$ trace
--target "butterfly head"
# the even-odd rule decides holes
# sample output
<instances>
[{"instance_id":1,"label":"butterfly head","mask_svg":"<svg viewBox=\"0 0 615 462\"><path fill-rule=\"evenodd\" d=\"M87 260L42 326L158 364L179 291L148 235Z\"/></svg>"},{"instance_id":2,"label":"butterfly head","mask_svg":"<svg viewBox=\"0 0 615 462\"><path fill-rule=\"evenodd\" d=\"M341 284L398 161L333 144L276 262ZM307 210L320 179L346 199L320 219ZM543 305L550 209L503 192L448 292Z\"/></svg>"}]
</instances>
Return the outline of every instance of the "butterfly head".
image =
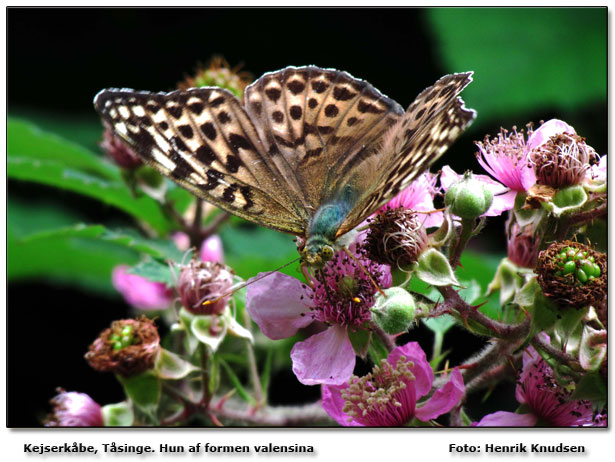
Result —
<instances>
[{"instance_id":1,"label":"butterfly head","mask_svg":"<svg viewBox=\"0 0 615 462\"><path fill-rule=\"evenodd\" d=\"M313 236L307 240L304 247L300 251L302 257L305 262L312 267L317 268L323 268L329 260L333 258L335 251L333 244L327 239L321 236Z\"/></svg>"}]
</instances>

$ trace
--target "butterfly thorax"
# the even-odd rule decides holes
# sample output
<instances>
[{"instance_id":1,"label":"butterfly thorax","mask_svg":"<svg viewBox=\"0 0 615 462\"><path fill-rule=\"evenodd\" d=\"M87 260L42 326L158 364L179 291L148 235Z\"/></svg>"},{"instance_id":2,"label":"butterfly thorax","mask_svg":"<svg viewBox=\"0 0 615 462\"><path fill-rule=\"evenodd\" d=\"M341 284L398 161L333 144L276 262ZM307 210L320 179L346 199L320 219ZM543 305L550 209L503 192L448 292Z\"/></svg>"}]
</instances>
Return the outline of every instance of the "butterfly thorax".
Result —
<instances>
[{"instance_id":1,"label":"butterfly thorax","mask_svg":"<svg viewBox=\"0 0 615 462\"><path fill-rule=\"evenodd\" d=\"M322 205L317 211L308 226L308 230L305 245L301 252L303 258L310 266L321 268L332 258L336 249L336 236L340 226L352 208L352 202L348 200L338 200L333 202Z\"/></svg>"}]
</instances>

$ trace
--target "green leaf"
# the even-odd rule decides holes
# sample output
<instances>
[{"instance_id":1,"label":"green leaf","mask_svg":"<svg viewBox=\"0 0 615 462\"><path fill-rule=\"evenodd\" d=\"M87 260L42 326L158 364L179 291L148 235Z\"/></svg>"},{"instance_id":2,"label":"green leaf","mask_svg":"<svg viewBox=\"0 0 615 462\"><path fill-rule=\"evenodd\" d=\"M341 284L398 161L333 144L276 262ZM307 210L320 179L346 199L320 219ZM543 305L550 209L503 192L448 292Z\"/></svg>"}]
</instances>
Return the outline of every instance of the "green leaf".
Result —
<instances>
[{"instance_id":1,"label":"green leaf","mask_svg":"<svg viewBox=\"0 0 615 462\"><path fill-rule=\"evenodd\" d=\"M356 331L349 330L348 335L354 350L356 354L362 358L365 358L368 352L368 348L371 340L372 334L369 330L360 329Z\"/></svg>"},{"instance_id":2,"label":"green leaf","mask_svg":"<svg viewBox=\"0 0 615 462\"><path fill-rule=\"evenodd\" d=\"M102 407L103 421L103 425L107 427L131 427L134 421L134 415L132 407L128 402L121 402L120 403L110 404Z\"/></svg>"},{"instance_id":3,"label":"green leaf","mask_svg":"<svg viewBox=\"0 0 615 462\"><path fill-rule=\"evenodd\" d=\"M173 287L175 285L176 281L169 266L156 260L147 260L139 263L128 270L128 274L134 274L140 276L153 282L161 282L165 284L169 287Z\"/></svg>"},{"instance_id":4,"label":"green leaf","mask_svg":"<svg viewBox=\"0 0 615 462\"><path fill-rule=\"evenodd\" d=\"M60 228L47 230L25 236L22 240L23 243L30 243L38 240L55 239L64 239L72 237L99 239L149 255L156 258L176 261L180 261L185 257L186 253L179 250L173 241L169 239L148 239L138 235L135 231L130 229L113 231L107 229L102 225L87 225L79 223L77 224Z\"/></svg>"},{"instance_id":5,"label":"green leaf","mask_svg":"<svg viewBox=\"0 0 615 462\"><path fill-rule=\"evenodd\" d=\"M154 419L155 414L161 395L161 384L159 378L151 371L146 371L138 375L131 377L127 377L117 376L127 395L137 407L150 417Z\"/></svg>"},{"instance_id":6,"label":"green leaf","mask_svg":"<svg viewBox=\"0 0 615 462\"><path fill-rule=\"evenodd\" d=\"M122 263L132 264L138 262L139 256L134 250L108 242L75 236L68 236L56 239L38 239L24 242L24 236L30 236L51 228L60 229L81 219L74 212L57 204L41 202L34 205L12 199L7 202L7 274L9 281L37 278L104 293L116 293L111 284L111 272L114 267Z\"/></svg>"},{"instance_id":7,"label":"green leaf","mask_svg":"<svg viewBox=\"0 0 615 462\"><path fill-rule=\"evenodd\" d=\"M469 101L471 107L477 110L483 120L500 115L509 117L516 112L526 111L536 108L553 108L576 109L596 101L606 101L606 77L607 9L592 8L435 8L427 10L427 18L434 33L436 42L447 71L456 72L475 70L475 82L464 91L464 100Z\"/></svg>"},{"instance_id":8,"label":"green leaf","mask_svg":"<svg viewBox=\"0 0 615 462\"><path fill-rule=\"evenodd\" d=\"M445 314L437 317L422 320L425 325L433 332L438 334L443 335L454 326L457 322L453 316Z\"/></svg>"},{"instance_id":9,"label":"green leaf","mask_svg":"<svg viewBox=\"0 0 615 462\"><path fill-rule=\"evenodd\" d=\"M35 182L64 189L96 199L102 202L113 206L147 223L158 232L164 234L172 230L174 225L162 212L159 204L153 199L147 196L133 197L124 183L119 180L112 180L104 179L86 172L73 169L57 161L34 159L30 157L15 155L9 151L7 161L7 174L10 179Z\"/></svg>"},{"instance_id":10,"label":"green leaf","mask_svg":"<svg viewBox=\"0 0 615 462\"><path fill-rule=\"evenodd\" d=\"M587 314L589 308L577 309L573 307L559 308L560 317L555 324L555 333L556 337L560 342L560 348L563 348L568 345L570 347L578 345L582 331L582 326L579 330L580 323ZM573 338L575 333L578 334L578 338Z\"/></svg>"},{"instance_id":11,"label":"green leaf","mask_svg":"<svg viewBox=\"0 0 615 462\"><path fill-rule=\"evenodd\" d=\"M577 400L588 400L596 402L605 402L607 398L607 390L606 383L598 372L585 374L576 386L575 390L570 399Z\"/></svg>"},{"instance_id":12,"label":"green leaf","mask_svg":"<svg viewBox=\"0 0 615 462\"><path fill-rule=\"evenodd\" d=\"M41 161L51 161L63 164L67 167L94 175L104 179L117 181L121 179L120 169L106 161L100 156L72 142L51 133L45 132L29 122L9 117L7 121L7 152L10 156L25 157ZM99 131L102 135L102 126Z\"/></svg>"},{"instance_id":13,"label":"green leaf","mask_svg":"<svg viewBox=\"0 0 615 462\"><path fill-rule=\"evenodd\" d=\"M224 246L226 263L235 270L236 274L246 280L260 272L272 271L281 266L298 258L296 247L291 236L262 227L251 225L246 225L244 221L240 226L225 226L220 233ZM297 269L297 265L294 264L280 270L284 273L296 277L300 274Z\"/></svg>"}]
</instances>

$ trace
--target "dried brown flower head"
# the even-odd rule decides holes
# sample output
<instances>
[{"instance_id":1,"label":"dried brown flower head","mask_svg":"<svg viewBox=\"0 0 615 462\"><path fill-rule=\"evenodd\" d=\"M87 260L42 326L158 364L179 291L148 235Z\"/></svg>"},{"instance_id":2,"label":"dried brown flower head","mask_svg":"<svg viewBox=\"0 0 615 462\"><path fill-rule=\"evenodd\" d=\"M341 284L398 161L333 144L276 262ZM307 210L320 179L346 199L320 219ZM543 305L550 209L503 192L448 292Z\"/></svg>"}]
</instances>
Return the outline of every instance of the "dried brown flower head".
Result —
<instances>
[{"instance_id":1,"label":"dried brown flower head","mask_svg":"<svg viewBox=\"0 0 615 462\"><path fill-rule=\"evenodd\" d=\"M112 372L127 377L136 375L153 367L160 348L159 344L160 340L158 332L153 320L141 315L138 319L117 320L112 323L110 328L105 329L90 346L85 358L94 369L105 372Z\"/></svg>"},{"instance_id":2,"label":"dried brown flower head","mask_svg":"<svg viewBox=\"0 0 615 462\"><path fill-rule=\"evenodd\" d=\"M425 228L422 223L421 216L412 210L398 208L381 211L370 223L369 230L364 243L368 258L379 263L387 264L394 267L405 269L417 261L419 256L426 247L428 240Z\"/></svg>"}]
</instances>

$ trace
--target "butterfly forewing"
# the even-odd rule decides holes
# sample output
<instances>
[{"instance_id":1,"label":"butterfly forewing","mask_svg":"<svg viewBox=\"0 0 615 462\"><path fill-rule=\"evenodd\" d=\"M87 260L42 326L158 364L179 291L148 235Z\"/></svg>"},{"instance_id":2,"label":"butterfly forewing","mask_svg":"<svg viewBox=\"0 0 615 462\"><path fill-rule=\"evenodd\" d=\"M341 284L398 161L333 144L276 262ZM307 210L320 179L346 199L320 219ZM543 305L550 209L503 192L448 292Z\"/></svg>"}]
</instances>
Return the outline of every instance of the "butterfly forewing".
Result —
<instances>
[{"instance_id":1,"label":"butterfly forewing","mask_svg":"<svg viewBox=\"0 0 615 462\"><path fill-rule=\"evenodd\" d=\"M475 111L465 108L464 103L458 95L471 81L472 72L448 75L442 78L432 86L425 89L409 107L405 114L400 118L382 138L380 148L376 153L349 169L339 169L337 177L356 178L364 183L363 194L338 231L338 236L351 230L411 183L418 176L428 169L446 150L475 117ZM345 186L340 182L338 188ZM342 160L339 165L345 165Z\"/></svg>"},{"instance_id":2,"label":"butterfly forewing","mask_svg":"<svg viewBox=\"0 0 615 462\"><path fill-rule=\"evenodd\" d=\"M376 148L378 138L404 111L399 105L379 92L368 83L354 78L347 73L310 66L300 68L290 67L264 76L246 89L246 109L251 116L274 161L292 185L306 200L306 205L313 213L325 201L332 199L336 192L333 187L337 179L332 173L332 168L343 158L353 158L357 151L368 151Z\"/></svg>"},{"instance_id":3,"label":"butterfly forewing","mask_svg":"<svg viewBox=\"0 0 615 462\"><path fill-rule=\"evenodd\" d=\"M157 94L127 90L104 90L95 98L95 106L103 118L124 141L148 163L195 194L240 217L289 233L300 234L305 229L307 217L303 208L295 203L279 173L271 170L263 145L249 117L234 96L225 90L217 88L202 88Z\"/></svg>"}]
</instances>

